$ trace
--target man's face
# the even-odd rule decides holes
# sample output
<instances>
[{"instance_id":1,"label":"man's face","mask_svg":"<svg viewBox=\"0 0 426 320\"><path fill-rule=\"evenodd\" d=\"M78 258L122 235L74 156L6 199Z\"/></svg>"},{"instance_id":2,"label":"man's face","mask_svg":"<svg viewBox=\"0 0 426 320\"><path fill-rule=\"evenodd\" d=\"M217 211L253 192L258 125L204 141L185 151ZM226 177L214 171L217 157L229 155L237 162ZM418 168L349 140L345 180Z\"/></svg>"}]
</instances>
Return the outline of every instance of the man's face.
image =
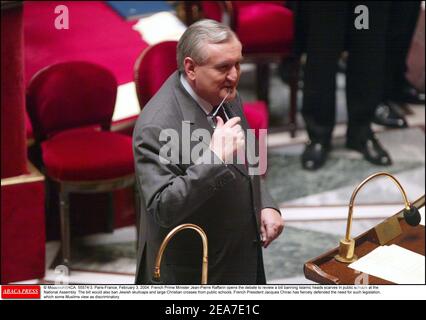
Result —
<instances>
[{"instance_id":1,"label":"man's face","mask_svg":"<svg viewBox=\"0 0 426 320\"><path fill-rule=\"evenodd\" d=\"M190 58L185 58L185 70L188 78L191 82L196 93L202 98L214 106L219 104L229 91L229 94L226 100L231 100L235 98L236 94L236 88L238 84L240 76L240 62L242 59L242 45L237 39L233 38L226 42L218 44L205 44L204 48L207 59L202 64L198 64Z\"/></svg>"}]
</instances>

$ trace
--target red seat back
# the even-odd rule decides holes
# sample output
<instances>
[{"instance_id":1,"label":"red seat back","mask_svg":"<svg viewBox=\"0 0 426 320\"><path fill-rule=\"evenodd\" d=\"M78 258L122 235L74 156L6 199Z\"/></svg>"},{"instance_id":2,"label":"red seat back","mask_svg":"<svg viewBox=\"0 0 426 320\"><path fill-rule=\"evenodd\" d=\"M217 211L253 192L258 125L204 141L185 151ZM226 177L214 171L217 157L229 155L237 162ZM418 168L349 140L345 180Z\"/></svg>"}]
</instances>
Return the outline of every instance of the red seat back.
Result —
<instances>
[{"instance_id":1,"label":"red seat back","mask_svg":"<svg viewBox=\"0 0 426 320\"><path fill-rule=\"evenodd\" d=\"M222 21L223 12L226 12L231 15L230 20L230 26L237 35L243 46L243 55L253 54L258 55L279 55L286 56L290 55L293 43L294 34L293 21L293 15L292 11L285 7L283 1L228 1L227 7L220 1L201 1L201 8L204 17L218 21Z\"/></svg>"},{"instance_id":2,"label":"red seat back","mask_svg":"<svg viewBox=\"0 0 426 320\"><path fill-rule=\"evenodd\" d=\"M165 81L173 72L177 70L177 62L176 57L177 45L177 41L166 41L151 46L144 50L140 55L136 61L134 69L134 80L141 110L154 95L158 91Z\"/></svg>"},{"instance_id":3,"label":"red seat back","mask_svg":"<svg viewBox=\"0 0 426 320\"><path fill-rule=\"evenodd\" d=\"M223 5L218 1L201 1L201 9L203 13L203 17L209 19L215 20L221 22L223 17L224 9Z\"/></svg>"},{"instance_id":4,"label":"red seat back","mask_svg":"<svg viewBox=\"0 0 426 320\"><path fill-rule=\"evenodd\" d=\"M89 62L75 61L59 63L49 66L36 73L31 80L27 92L27 110L32 122L34 133L37 139L44 139L48 136L67 129L90 126L101 126L105 128L109 128L114 109L117 90L117 83L113 74L103 67Z\"/></svg>"}]
</instances>

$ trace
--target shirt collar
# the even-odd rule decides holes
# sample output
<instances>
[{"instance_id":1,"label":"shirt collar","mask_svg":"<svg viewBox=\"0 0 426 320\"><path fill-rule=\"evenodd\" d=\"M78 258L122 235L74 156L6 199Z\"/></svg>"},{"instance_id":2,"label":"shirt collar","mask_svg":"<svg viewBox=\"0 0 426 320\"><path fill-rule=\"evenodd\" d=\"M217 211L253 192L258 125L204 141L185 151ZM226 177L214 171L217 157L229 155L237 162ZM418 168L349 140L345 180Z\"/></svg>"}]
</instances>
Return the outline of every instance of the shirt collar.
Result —
<instances>
[{"instance_id":1,"label":"shirt collar","mask_svg":"<svg viewBox=\"0 0 426 320\"><path fill-rule=\"evenodd\" d=\"M188 82L183 74L181 72L180 76L180 80L184 88L197 103L206 114L206 115L210 114L213 109L213 106L205 100L199 96L197 95Z\"/></svg>"}]
</instances>

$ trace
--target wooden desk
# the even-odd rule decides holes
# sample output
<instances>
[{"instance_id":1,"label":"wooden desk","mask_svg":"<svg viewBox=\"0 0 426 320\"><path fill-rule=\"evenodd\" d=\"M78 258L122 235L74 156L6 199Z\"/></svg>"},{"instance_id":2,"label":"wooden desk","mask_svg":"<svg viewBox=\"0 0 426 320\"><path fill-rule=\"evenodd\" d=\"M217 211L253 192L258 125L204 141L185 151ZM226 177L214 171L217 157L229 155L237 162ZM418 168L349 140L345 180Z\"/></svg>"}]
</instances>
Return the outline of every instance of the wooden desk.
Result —
<instances>
[{"instance_id":1,"label":"wooden desk","mask_svg":"<svg viewBox=\"0 0 426 320\"><path fill-rule=\"evenodd\" d=\"M356 279L360 275L359 271L349 268L348 264L335 261L334 256L338 253L339 249L338 247L325 253L305 263L304 268L304 273L306 278L315 282L322 284L354 284ZM421 225L414 227L408 225L402 216L403 209L395 215L398 218L402 231L400 235L387 243L386 245L395 244L424 256L425 254L425 227ZM360 258L364 256L376 248L380 246L374 227L363 234L355 238L356 243L355 248L355 254ZM369 275L368 284L394 284L394 283ZM424 195L412 204L419 209L425 205L425 196Z\"/></svg>"}]
</instances>

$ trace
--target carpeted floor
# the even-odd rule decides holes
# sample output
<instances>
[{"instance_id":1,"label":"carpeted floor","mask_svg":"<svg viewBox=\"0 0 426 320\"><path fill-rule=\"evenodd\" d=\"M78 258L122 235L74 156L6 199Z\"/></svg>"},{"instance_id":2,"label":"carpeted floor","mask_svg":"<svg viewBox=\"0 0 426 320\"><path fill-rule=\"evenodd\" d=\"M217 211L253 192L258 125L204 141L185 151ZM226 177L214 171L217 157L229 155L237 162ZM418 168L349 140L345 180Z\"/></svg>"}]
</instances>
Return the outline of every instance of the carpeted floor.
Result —
<instances>
[{"instance_id":1,"label":"carpeted floor","mask_svg":"<svg viewBox=\"0 0 426 320\"><path fill-rule=\"evenodd\" d=\"M37 71L51 64L71 60L82 60L97 63L111 70L115 75L119 85L133 80L133 67L137 57L147 45L142 39L139 33L131 28L137 21L128 22L119 16L112 8L102 1L27 1L24 5L24 34L25 56L25 78L26 84ZM69 21L69 29L56 30L55 25L55 19L59 16L59 12L55 14L55 9L59 4L68 7Z\"/></svg>"}]
</instances>

